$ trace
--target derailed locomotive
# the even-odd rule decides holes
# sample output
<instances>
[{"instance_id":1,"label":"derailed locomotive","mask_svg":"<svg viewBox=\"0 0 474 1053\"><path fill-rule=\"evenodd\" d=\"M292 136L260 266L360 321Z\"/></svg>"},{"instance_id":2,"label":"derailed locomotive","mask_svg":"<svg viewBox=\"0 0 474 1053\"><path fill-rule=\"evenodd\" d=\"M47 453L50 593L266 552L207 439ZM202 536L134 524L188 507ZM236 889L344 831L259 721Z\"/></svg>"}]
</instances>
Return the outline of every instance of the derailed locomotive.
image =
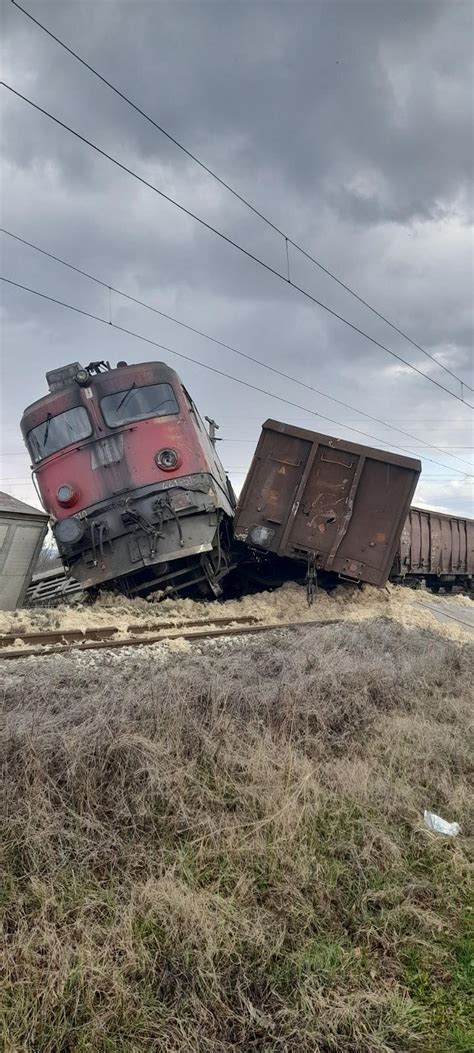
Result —
<instances>
[{"instance_id":1,"label":"derailed locomotive","mask_svg":"<svg viewBox=\"0 0 474 1053\"><path fill-rule=\"evenodd\" d=\"M216 596L221 594L221 580L229 571L230 528L236 503L232 487L196 407L175 371L160 361L110 367L109 363L97 362L84 368L76 362L46 374L50 393L25 409L20 426L32 460L34 478L44 507L50 514L53 533L67 572L87 589L110 583L131 595L155 589L200 587Z\"/></svg>"}]
</instances>

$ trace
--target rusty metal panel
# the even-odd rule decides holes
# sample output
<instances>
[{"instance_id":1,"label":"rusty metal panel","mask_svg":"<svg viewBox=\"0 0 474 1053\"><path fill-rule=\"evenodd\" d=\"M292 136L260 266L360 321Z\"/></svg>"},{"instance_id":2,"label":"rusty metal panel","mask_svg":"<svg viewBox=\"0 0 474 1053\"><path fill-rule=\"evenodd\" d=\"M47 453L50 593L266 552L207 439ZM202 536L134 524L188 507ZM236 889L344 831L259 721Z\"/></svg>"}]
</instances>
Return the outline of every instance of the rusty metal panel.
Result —
<instances>
[{"instance_id":1,"label":"rusty metal panel","mask_svg":"<svg viewBox=\"0 0 474 1053\"><path fill-rule=\"evenodd\" d=\"M430 566L430 525L429 518L416 510L418 513L419 533L418 546L418 553L419 565L422 570L428 571Z\"/></svg>"},{"instance_id":2,"label":"rusty metal panel","mask_svg":"<svg viewBox=\"0 0 474 1053\"><path fill-rule=\"evenodd\" d=\"M474 573L474 520L451 516L431 510L412 507L409 511L402 533L400 544L400 560L402 572L406 574L416 574L425 573L435 576L454 575L471 577Z\"/></svg>"},{"instance_id":3,"label":"rusty metal panel","mask_svg":"<svg viewBox=\"0 0 474 1053\"><path fill-rule=\"evenodd\" d=\"M238 503L235 522L235 538L279 555L303 559L314 552L318 569L335 572L346 577L379 585L387 580L405 519L421 468L419 461L269 420L263 425L261 437Z\"/></svg>"},{"instance_id":4,"label":"rusty metal panel","mask_svg":"<svg viewBox=\"0 0 474 1053\"><path fill-rule=\"evenodd\" d=\"M429 544L427 544L429 537L429 524L427 519L420 510L411 507L403 528L400 543L400 565L401 573L405 575L409 570L413 573L421 573L429 571Z\"/></svg>"},{"instance_id":5,"label":"rusty metal panel","mask_svg":"<svg viewBox=\"0 0 474 1053\"><path fill-rule=\"evenodd\" d=\"M430 527L429 568L431 573L438 574L441 568L441 535L439 515L433 512L430 516Z\"/></svg>"}]
</instances>

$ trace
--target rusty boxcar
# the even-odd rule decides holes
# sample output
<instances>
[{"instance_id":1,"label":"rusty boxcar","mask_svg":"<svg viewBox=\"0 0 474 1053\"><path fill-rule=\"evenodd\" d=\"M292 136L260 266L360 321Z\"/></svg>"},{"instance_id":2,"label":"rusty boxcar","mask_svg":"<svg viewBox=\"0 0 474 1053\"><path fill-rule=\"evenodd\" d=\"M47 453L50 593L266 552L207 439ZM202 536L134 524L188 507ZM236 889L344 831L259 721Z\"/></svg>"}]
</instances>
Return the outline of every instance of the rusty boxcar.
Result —
<instances>
[{"instance_id":1,"label":"rusty boxcar","mask_svg":"<svg viewBox=\"0 0 474 1053\"><path fill-rule=\"evenodd\" d=\"M442 587L450 592L455 584L471 590L474 576L474 523L472 519L455 517L432 510L413 507L409 511L401 534L400 543L395 559L392 575L394 580L403 581L408 584L415 584L423 580L435 593Z\"/></svg>"},{"instance_id":2,"label":"rusty boxcar","mask_svg":"<svg viewBox=\"0 0 474 1053\"><path fill-rule=\"evenodd\" d=\"M388 579L401 533L421 469L418 460L367 447L272 420L264 422L258 445L238 502L234 526L234 537L258 550L311 563L316 571L331 572L352 580L381 585Z\"/></svg>"}]
</instances>

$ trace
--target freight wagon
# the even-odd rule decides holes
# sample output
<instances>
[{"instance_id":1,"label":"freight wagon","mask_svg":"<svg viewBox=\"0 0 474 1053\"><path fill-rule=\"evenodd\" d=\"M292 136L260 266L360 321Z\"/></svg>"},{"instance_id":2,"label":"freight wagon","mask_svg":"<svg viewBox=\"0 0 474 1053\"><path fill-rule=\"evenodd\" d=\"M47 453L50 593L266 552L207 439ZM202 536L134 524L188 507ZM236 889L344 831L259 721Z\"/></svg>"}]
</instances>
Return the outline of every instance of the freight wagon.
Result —
<instances>
[{"instance_id":1,"label":"freight wagon","mask_svg":"<svg viewBox=\"0 0 474 1053\"><path fill-rule=\"evenodd\" d=\"M391 575L393 580L413 585L422 581L436 593L442 586L446 591L450 592L455 584L471 591L474 575L474 520L451 516L430 510L413 507L409 510L402 532Z\"/></svg>"},{"instance_id":2,"label":"freight wagon","mask_svg":"<svg viewBox=\"0 0 474 1053\"><path fill-rule=\"evenodd\" d=\"M316 573L329 572L347 579L381 585L388 580L402 530L421 469L419 461L271 420L264 422L259 442L238 502L234 523L234 538L258 551L307 563L309 581Z\"/></svg>"}]
</instances>

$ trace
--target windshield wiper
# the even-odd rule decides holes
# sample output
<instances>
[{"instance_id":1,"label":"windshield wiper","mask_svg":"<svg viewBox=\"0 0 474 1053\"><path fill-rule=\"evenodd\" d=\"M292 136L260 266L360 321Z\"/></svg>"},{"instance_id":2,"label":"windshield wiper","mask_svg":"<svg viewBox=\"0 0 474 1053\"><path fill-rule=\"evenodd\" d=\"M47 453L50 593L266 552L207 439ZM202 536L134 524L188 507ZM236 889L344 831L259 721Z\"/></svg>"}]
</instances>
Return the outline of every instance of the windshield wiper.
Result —
<instances>
[{"instance_id":1,"label":"windshield wiper","mask_svg":"<svg viewBox=\"0 0 474 1053\"><path fill-rule=\"evenodd\" d=\"M136 382L134 381L133 383L127 392L126 392L116 408L115 411L117 413L128 398L132 391L136 386Z\"/></svg>"},{"instance_id":2,"label":"windshield wiper","mask_svg":"<svg viewBox=\"0 0 474 1053\"><path fill-rule=\"evenodd\" d=\"M157 416L162 415L166 415L163 413L159 414L168 403L171 408L170 411L172 413L176 412L175 409L175 404L174 399L166 398L156 406L153 414Z\"/></svg>"},{"instance_id":3,"label":"windshield wiper","mask_svg":"<svg viewBox=\"0 0 474 1053\"><path fill-rule=\"evenodd\" d=\"M48 438L51 419L52 419L52 414L48 412L46 420L46 426L43 438L43 446L45 450Z\"/></svg>"}]
</instances>

